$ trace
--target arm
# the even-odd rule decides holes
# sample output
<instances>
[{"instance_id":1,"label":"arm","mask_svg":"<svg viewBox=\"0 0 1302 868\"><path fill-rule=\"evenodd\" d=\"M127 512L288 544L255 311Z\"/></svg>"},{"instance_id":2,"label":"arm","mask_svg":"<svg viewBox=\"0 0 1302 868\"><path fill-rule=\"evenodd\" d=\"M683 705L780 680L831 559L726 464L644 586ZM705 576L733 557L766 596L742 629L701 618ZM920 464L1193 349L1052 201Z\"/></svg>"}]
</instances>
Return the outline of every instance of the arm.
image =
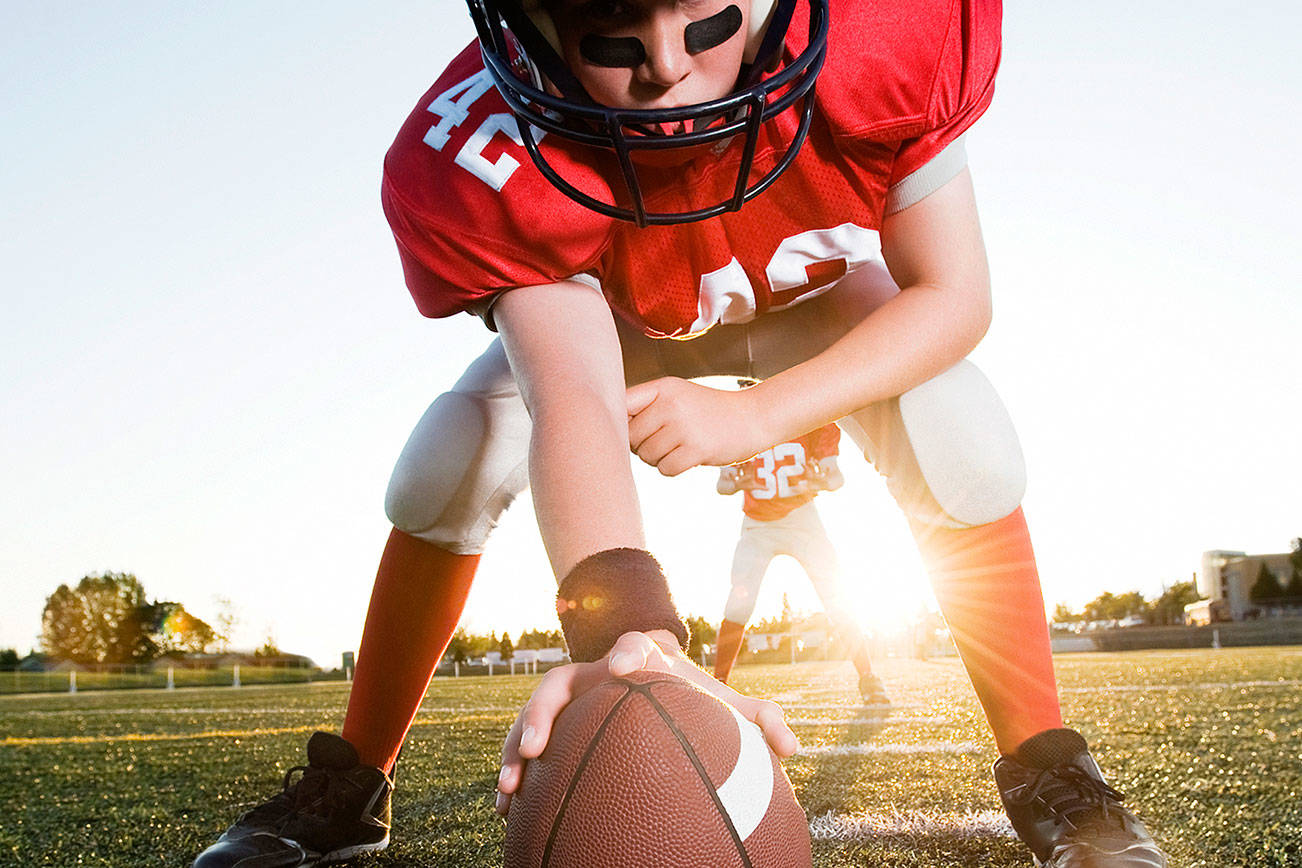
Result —
<instances>
[{"instance_id":1,"label":"arm","mask_svg":"<svg viewBox=\"0 0 1302 868\"><path fill-rule=\"evenodd\" d=\"M970 353L985 334L991 319L989 274L970 175L967 169L917 204L886 218L881 231L884 258L901 292L870 315L824 352L739 394L755 399L753 410L765 414L763 426L776 433L775 442L842 417L878 401L896 396L947 370Z\"/></svg>"},{"instance_id":2,"label":"arm","mask_svg":"<svg viewBox=\"0 0 1302 868\"><path fill-rule=\"evenodd\" d=\"M562 578L562 590L594 561L614 549L646 549L629 456L621 355L612 316L602 296L577 283L563 283L511 290L498 301L493 314L533 424L530 451L530 476L540 530L556 575ZM760 725L774 749L785 756L795 751L795 739L776 704L739 695L693 665L682 652L678 637L668 629L623 633L602 658L549 670L515 721L503 746L497 810L504 814L521 781L525 762L542 754L556 716L575 697L609 677L644 668L662 669L687 677L734 705L742 714ZM573 653L577 629L591 624L581 620L565 628Z\"/></svg>"},{"instance_id":3,"label":"arm","mask_svg":"<svg viewBox=\"0 0 1302 868\"><path fill-rule=\"evenodd\" d=\"M589 287L567 281L556 284L512 290L501 297L494 309L494 318L533 423L529 462L530 480L540 531L556 577L563 577L586 556L615 547L645 548L639 505L627 451L627 435L622 358L612 316L603 296Z\"/></svg>"},{"instance_id":4,"label":"arm","mask_svg":"<svg viewBox=\"0 0 1302 868\"><path fill-rule=\"evenodd\" d=\"M740 488L740 475L738 467L727 465L720 468L719 477L716 484L716 490L719 494L726 495L730 495L736 493Z\"/></svg>"},{"instance_id":5,"label":"arm","mask_svg":"<svg viewBox=\"0 0 1302 868\"><path fill-rule=\"evenodd\" d=\"M712 390L679 380L661 379L629 389L630 441L640 458L671 476L698 464L731 463L887 398L896 396L947 370L971 352L988 329L991 313L988 269L969 172L964 170L925 199L885 219L881 233L885 260L901 292L881 306L823 352L748 389L735 392Z\"/></svg>"}]
</instances>

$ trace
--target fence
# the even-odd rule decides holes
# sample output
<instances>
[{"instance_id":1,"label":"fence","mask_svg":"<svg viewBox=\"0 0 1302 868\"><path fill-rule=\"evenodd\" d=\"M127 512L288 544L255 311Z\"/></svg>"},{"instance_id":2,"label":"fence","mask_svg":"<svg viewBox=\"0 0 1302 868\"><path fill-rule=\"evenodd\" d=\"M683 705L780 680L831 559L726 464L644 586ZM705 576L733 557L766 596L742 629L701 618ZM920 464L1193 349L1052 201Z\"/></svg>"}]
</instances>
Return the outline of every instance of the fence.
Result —
<instances>
[{"instance_id":1,"label":"fence","mask_svg":"<svg viewBox=\"0 0 1302 868\"><path fill-rule=\"evenodd\" d=\"M0 694L98 691L96 690L201 687L236 687L257 684L307 682L330 676L315 669L303 667L275 667L234 665L224 667L199 669L138 666L110 666L79 670L55 671L16 671L0 672Z\"/></svg>"}]
</instances>

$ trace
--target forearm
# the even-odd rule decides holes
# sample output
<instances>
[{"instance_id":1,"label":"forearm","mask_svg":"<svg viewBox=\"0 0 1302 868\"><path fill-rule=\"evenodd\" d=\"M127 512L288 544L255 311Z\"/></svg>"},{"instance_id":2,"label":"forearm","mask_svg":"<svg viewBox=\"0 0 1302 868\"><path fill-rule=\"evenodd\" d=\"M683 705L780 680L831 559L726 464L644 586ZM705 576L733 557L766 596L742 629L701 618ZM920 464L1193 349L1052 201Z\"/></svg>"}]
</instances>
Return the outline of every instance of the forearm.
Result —
<instances>
[{"instance_id":1,"label":"forearm","mask_svg":"<svg viewBox=\"0 0 1302 868\"><path fill-rule=\"evenodd\" d=\"M894 280L903 289L820 354L754 387L757 408L770 415L763 420L773 442L792 437L913 388L947 370L969 354L985 334L991 319L990 278L970 175L966 170L918 203L884 219L881 235L883 256Z\"/></svg>"},{"instance_id":2,"label":"forearm","mask_svg":"<svg viewBox=\"0 0 1302 868\"><path fill-rule=\"evenodd\" d=\"M512 367L533 423L530 451L530 478L539 528L555 574L560 579L585 557L611 548L645 548L629 453L621 353L611 314L602 297L588 288L566 283L510 291L497 303L495 314Z\"/></svg>"},{"instance_id":3,"label":"forearm","mask_svg":"<svg viewBox=\"0 0 1302 868\"><path fill-rule=\"evenodd\" d=\"M614 409L608 400L588 390L572 390L559 401L543 395L532 409L534 427L530 450L530 478L539 528L556 577L564 577L579 561L591 554L613 548L646 548L627 446L627 420L620 391Z\"/></svg>"},{"instance_id":4,"label":"forearm","mask_svg":"<svg viewBox=\"0 0 1302 868\"><path fill-rule=\"evenodd\" d=\"M787 440L874 403L900 394L951 368L973 350L987 330L990 316L989 293L956 291L948 287L918 285L909 287L883 305L819 355L774 376L748 390L772 442Z\"/></svg>"}]
</instances>

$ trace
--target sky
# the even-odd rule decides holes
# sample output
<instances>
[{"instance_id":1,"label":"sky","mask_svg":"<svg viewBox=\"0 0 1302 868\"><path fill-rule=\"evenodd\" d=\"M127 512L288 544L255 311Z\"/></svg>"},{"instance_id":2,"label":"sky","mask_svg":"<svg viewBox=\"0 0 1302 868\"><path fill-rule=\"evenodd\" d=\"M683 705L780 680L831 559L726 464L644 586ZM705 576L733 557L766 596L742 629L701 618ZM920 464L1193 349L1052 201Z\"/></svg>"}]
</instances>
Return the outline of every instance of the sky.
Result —
<instances>
[{"instance_id":1,"label":"sky","mask_svg":"<svg viewBox=\"0 0 1302 868\"><path fill-rule=\"evenodd\" d=\"M105 570L136 573L151 598L174 600L212 622L226 597L238 618L236 647L275 643L330 667L357 644L387 524L382 503L390 469L417 418L491 338L474 317L424 320L411 304L378 199L381 159L403 119L473 32L462 3L446 0L366 5L329 0L231 3L24 4L5 9L0 38L0 360L0 648L35 646L45 599L59 585ZM1302 69L1295 43L1302 7L1272 0L1233 10L1212 2L1055 4L1020 1L1006 4L1003 61L994 104L967 140L994 283L995 323L973 357L999 389L1018 427L1031 479L1025 500L1048 604L1079 606L1105 590L1155 594L1194 573L1203 549L1281 552L1302 533L1299 384L1302 324L1297 105ZM846 453L846 487L818 500L858 616L868 626L894 623L929 602L925 579L903 522L873 469ZM725 598L741 500L714 494L715 470L697 469L671 480L637 468L650 546L665 565L681 610L717 621ZM475 632L554 627L553 586L527 496L510 509L489 547L462 623ZM799 567L784 557L772 566L755 617L776 613L784 593L806 612L819 606Z\"/></svg>"}]
</instances>

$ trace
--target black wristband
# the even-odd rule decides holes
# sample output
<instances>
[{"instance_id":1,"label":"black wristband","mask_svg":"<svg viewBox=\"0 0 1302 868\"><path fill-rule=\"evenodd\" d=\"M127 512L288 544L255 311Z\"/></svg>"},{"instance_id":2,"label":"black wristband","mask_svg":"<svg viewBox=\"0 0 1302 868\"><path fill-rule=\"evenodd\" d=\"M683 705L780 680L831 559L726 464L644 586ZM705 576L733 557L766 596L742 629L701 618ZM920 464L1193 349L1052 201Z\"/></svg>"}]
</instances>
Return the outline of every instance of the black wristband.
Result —
<instances>
[{"instance_id":1,"label":"black wristband","mask_svg":"<svg viewBox=\"0 0 1302 868\"><path fill-rule=\"evenodd\" d=\"M581 561L560 582L557 599L557 610L571 659L576 662L594 661L604 656L622 634L632 631L668 630L674 634L685 651L689 641L687 627L674 606L664 574L653 556L643 549L619 548L599 552Z\"/></svg>"}]
</instances>

